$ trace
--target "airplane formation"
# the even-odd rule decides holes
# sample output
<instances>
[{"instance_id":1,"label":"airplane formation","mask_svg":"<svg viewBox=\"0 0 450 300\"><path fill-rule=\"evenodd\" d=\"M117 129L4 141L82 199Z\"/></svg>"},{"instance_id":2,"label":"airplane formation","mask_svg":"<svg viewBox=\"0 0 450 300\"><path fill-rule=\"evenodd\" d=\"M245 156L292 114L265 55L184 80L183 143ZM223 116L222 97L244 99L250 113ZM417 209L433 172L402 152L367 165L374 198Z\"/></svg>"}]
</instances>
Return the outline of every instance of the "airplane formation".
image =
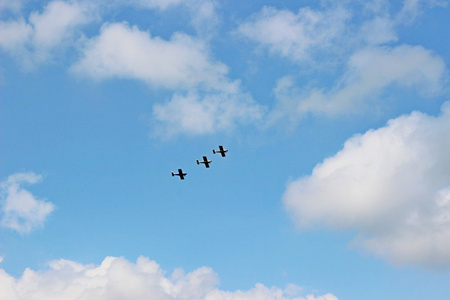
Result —
<instances>
[{"instance_id":1,"label":"airplane formation","mask_svg":"<svg viewBox=\"0 0 450 300\"><path fill-rule=\"evenodd\" d=\"M207 159L207 156L203 156L203 160L196 160L197 164L197 165L204 164L206 168L209 168L212 161ZM212 149L213 153L213 154L220 153L222 157L226 157L226 153L229 151L226 149L224 149L222 145L219 145L219 150ZM171 175L174 176L179 176L180 180L184 180L187 173L183 173L182 169L178 169L178 172L173 172L172 170Z\"/></svg>"}]
</instances>

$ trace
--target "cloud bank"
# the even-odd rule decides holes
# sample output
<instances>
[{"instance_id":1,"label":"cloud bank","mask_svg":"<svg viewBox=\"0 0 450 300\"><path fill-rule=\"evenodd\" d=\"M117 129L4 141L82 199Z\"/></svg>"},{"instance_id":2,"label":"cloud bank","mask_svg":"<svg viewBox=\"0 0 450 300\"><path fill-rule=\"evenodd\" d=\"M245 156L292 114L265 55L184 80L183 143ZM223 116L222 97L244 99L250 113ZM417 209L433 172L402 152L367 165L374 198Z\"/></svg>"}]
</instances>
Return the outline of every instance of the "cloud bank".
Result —
<instances>
[{"instance_id":1,"label":"cloud bank","mask_svg":"<svg viewBox=\"0 0 450 300\"><path fill-rule=\"evenodd\" d=\"M326 159L314 168L311 175L305 176L289 184L284 195L284 204L300 228L317 227L327 227L335 229L357 231L358 235L353 243L395 263L405 263L425 266L450 267L450 180L450 103L446 102L442 107L442 113L436 117L416 112L389 121L387 126L352 137L345 142L344 148L335 155Z\"/></svg>"},{"instance_id":2,"label":"cloud bank","mask_svg":"<svg viewBox=\"0 0 450 300\"><path fill-rule=\"evenodd\" d=\"M30 232L38 227L42 226L48 216L54 209L54 205L50 202L37 199L33 194L21 187L22 184L34 184L42 180L42 176L32 173L17 173L10 176L0 184L1 190L0 215L1 219L0 223L2 227L9 228L23 234Z\"/></svg>"},{"instance_id":3,"label":"cloud bank","mask_svg":"<svg viewBox=\"0 0 450 300\"><path fill-rule=\"evenodd\" d=\"M269 288L259 283L251 290L230 292L221 290L216 287L220 281L211 268L203 267L186 274L180 269L174 271L170 277L166 276L164 272L157 263L144 257L139 257L135 264L123 258L106 257L100 266L86 265L66 260L58 260L50 262L48 270L34 271L26 268L21 278L15 278L0 268L0 300L34 300L43 299L50 300L54 299L75 300L120 300L124 299L135 300L189 300L193 299L216 300L253 300L257 299L264 300L338 300L332 293L321 296L308 295L304 298L296 295L296 289L291 286L285 290L273 287Z\"/></svg>"},{"instance_id":4,"label":"cloud bank","mask_svg":"<svg viewBox=\"0 0 450 300\"><path fill-rule=\"evenodd\" d=\"M219 11L220 5L216 0L163 0L101 1L94 4L83 1L67 1L56 0L48 2L40 11L33 11L28 17L16 15L10 21L0 21L0 48L18 60L26 69L53 60L55 56L69 47L74 49L79 58L70 68L72 73L96 80L119 78L143 81L153 89L165 89L175 92L169 99L159 99L152 112L156 126L153 131L162 136L182 134L198 135L230 130L240 125L265 123L265 129L286 118L294 123L309 114L324 116L340 116L368 110L382 94L409 88L424 96L436 96L441 92L446 75L446 67L442 58L424 47L403 44L393 45L399 39L396 29L414 21L426 7L441 6L446 2L435 0L406 0L395 10L388 1L345 2L341 3L325 1L316 8L302 7L296 11L265 6L239 23L232 36L244 38L273 55L282 57L302 67L297 74L288 74L278 79L273 89L274 109L267 113L267 108L251 99L240 81L229 77L229 67L214 56L212 42L220 23ZM83 26L107 18L109 12L128 6L154 10L163 15L166 11L178 8L180 14L188 16L187 21L196 32L193 36L183 32L175 32L168 38L153 36L151 32L125 22L103 22L97 35L86 37ZM7 0L0 9L18 11L21 6ZM308 78L299 78L307 72Z\"/></svg>"}]
</instances>

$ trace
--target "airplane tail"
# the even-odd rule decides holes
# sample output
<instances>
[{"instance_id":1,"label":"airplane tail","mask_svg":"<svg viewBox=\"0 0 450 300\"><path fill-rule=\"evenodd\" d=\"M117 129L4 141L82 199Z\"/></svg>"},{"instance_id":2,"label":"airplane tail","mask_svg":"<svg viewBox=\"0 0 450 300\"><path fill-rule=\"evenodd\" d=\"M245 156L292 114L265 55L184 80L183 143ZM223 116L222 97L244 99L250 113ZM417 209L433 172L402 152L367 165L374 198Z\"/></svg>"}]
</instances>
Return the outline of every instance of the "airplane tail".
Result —
<instances>
[{"instance_id":1,"label":"airplane tail","mask_svg":"<svg viewBox=\"0 0 450 300\"><path fill-rule=\"evenodd\" d=\"M174 172L171 172L172 176L174 176Z\"/></svg>"},{"instance_id":2,"label":"airplane tail","mask_svg":"<svg viewBox=\"0 0 450 300\"><path fill-rule=\"evenodd\" d=\"M216 152L213 148L212 152L213 150L213 154L216 154Z\"/></svg>"},{"instance_id":3,"label":"airplane tail","mask_svg":"<svg viewBox=\"0 0 450 300\"><path fill-rule=\"evenodd\" d=\"M197 164L199 165L200 164L199 160L196 160Z\"/></svg>"}]
</instances>

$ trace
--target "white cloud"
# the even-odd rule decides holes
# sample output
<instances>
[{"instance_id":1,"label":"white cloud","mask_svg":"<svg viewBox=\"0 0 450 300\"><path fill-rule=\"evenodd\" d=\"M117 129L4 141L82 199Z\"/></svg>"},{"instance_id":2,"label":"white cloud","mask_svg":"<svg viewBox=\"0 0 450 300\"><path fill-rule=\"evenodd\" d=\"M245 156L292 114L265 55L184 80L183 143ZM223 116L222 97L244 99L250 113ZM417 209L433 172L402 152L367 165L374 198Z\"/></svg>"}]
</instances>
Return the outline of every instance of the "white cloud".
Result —
<instances>
[{"instance_id":1,"label":"white cloud","mask_svg":"<svg viewBox=\"0 0 450 300\"><path fill-rule=\"evenodd\" d=\"M157 135L168 137L182 133L190 135L197 135L206 134L218 131L231 130L238 124L243 124L256 123L262 119L265 112L263 107L254 102L252 98L241 93L232 94L230 93L211 93L201 96L192 93L185 96L179 94L175 94L170 101L164 104L155 104L153 108L153 117L158 122L156 130Z\"/></svg>"},{"instance_id":2,"label":"white cloud","mask_svg":"<svg viewBox=\"0 0 450 300\"><path fill-rule=\"evenodd\" d=\"M70 3L59 1L53 1L48 4L42 13L34 12L29 15L29 22L33 25L34 29L33 43L39 48L50 48L54 47L63 41L66 37L70 36L75 28L80 25L85 24L89 21L88 12L86 7L76 2Z\"/></svg>"},{"instance_id":3,"label":"white cloud","mask_svg":"<svg viewBox=\"0 0 450 300\"><path fill-rule=\"evenodd\" d=\"M217 12L219 5L216 0L198 0L192 1L188 4L188 9L191 15L191 24L196 30L198 35L205 39L210 38L215 32L219 23L219 17Z\"/></svg>"},{"instance_id":4,"label":"white cloud","mask_svg":"<svg viewBox=\"0 0 450 300\"><path fill-rule=\"evenodd\" d=\"M268 49L272 53L285 57L295 62L307 63L315 69L326 61L330 61L330 65L340 60L361 47L379 45L397 41L398 37L396 31L397 27L413 22L425 7L446 6L449 1L433 0L404 0L399 11L394 11L389 0L372 0L370 1L324 1L318 9L307 7L300 8L297 13L290 10L281 10L271 7L265 7L259 12L251 16L238 27L238 33L261 46Z\"/></svg>"},{"instance_id":5,"label":"white cloud","mask_svg":"<svg viewBox=\"0 0 450 300\"><path fill-rule=\"evenodd\" d=\"M34 184L40 181L42 177L33 173L17 173L10 176L0 184L1 190L1 211L1 226L15 230L21 233L28 233L37 227L42 226L48 216L54 209L54 205L50 202L38 199L28 191L22 188L20 184Z\"/></svg>"},{"instance_id":6,"label":"white cloud","mask_svg":"<svg viewBox=\"0 0 450 300\"><path fill-rule=\"evenodd\" d=\"M360 36L361 40L364 40L367 44L372 45L377 45L395 41L398 39L397 35L394 29L394 25L391 19L386 17L375 17L375 18L364 23L362 25L359 31Z\"/></svg>"},{"instance_id":7,"label":"white cloud","mask_svg":"<svg viewBox=\"0 0 450 300\"><path fill-rule=\"evenodd\" d=\"M3 50L8 53L18 55L20 52L20 56L26 54L25 42L30 41L33 34L33 30L32 26L27 23L22 19L13 21L5 22L0 22L0 45Z\"/></svg>"},{"instance_id":8,"label":"white cloud","mask_svg":"<svg viewBox=\"0 0 450 300\"><path fill-rule=\"evenodd\" d=\"M227 66L210 58L207 47L202 41L182 33L175 33L169 41L156 37L151 37L149 32L139 30L136 26L130 27L124 23L115 23L102 26L100 35L89 42L84 50L84 57L72 67L73 71L98 79L115 77L136 79L144 81L152 86L173 89L183 89L199 87L206 89L211 89L227 91L233 91L236 87L236 83L229 81L226 77L228 70Z\"/></svg>"},{"instance_id":9,"label":"white cloud","mask_svg":"<svg viewBox=\"0 0 450 300\"><path fill-rule=\"evenodd\" d=\"M165 10L171 7L180 5L181 4L187 2L187 0L135 0L131 3L135 3L141 6L142 6L159 9L161 10Z\"/></svg>"},{"instance_id":10,"label":"white cloud","mask_svg":"<svg viewBox=\"0 0 450 300\"><path fill-rule=\"evenodd\" d=\"M71 3L60 1L51 1L44 9L42 13L34 11L30 15L27 23L23 18L4 22L0 22L0 47L9 54L18 58L25 67L29 68L45 61L48 61L55 50L60 48L67 43L72 41L76 30L79 26L88 23L92 17L87 6L75 2Z\"/></svg>"},{"instance_id":11,"label":"white cloud","mask_svg":"<svg viewBox=\"0 0 450 300\"><path fill-rule=\"evenodd\" d=\"M133 4L134 3L143 7L147 7L155 9L159 9L163 11L172 8L181 6L187 9L188 14L191 19L191 24L197 31L202 37L208 34L214 29L218 23L218 19L217 12L218 4L217 0L134 0Z\"/></svg>"},{"instance_id":12,"label":"white cloud","mask_svg":"<svg viewBox=\"0 0 450 300\"><path fill-rule=\"evenodd\" d=\"M0 13L4 11L8 10L15 13L19 12L22 7L23 3L22 4L23 0L0 0Z\"/></svg>"},{"instance_id":13,"label":"white cloud","mask_svg":"<svg viewBox=\"0 0 450 300\"><path fill-rule=\"evenodd\" d=\"M233 129L237 124L245 124L260 121L265 109L240 90L240 82L231 80L227 77L228 67L224 64L213 59L210 54L210 50L205 40L182 33L176 31L169 40L153 36L147 31L143 31L135 26L130 26L126 23L103 24L98 36L88 41L83 51L83 56L80 61L73 65L71 69L75 74L88 76L94 79L125 78L141 80L153 88L161 88L177 90L170 101L160 104L155 104L153 108L153 115L156 126L154 130L157 135L167 137L179 134L197 135ZM206 5L205 10L210 12L214 8L207 5L213 2L205 1L200 1L196 4ZM184 92L188 96L181 96Z\"/></svg>"},{"instance_id":14,"label":"white cloud","mask_svg":"<svg viewBox=\"0 0 450 300\"><path fill-rule=\"evenodd\" d=\"M314 168L311 175L303 177L289 184L284 196L284 204L300 227L321 226L355 231L359 234L353 243L395 263L404 263L428 266L450 266L450 179L450 102L442 106L442 114L437 117L430 116L417 112L391 120L386 127L369 131L362 135L355 136L346 141L344 148L335 155L326 159Z\"/></svg>"},{"instance_id":15,"label":"white cloud","mask_svg":"<svg viewBox=\"0 0 450 300\"><path fill-rule=\"evenodd\" d=\"M442 90L446 67L442 59L438 56L420 46L401 45L393 48L387 47L368 47L353 54L348 62L346 71L333 87L328 91L316 88L305 90L296 87L292 78L287 77L280 79L274 90L278 103L277 110L273 113L277 116L285 114L301 116L309 112L330 115L338 115L365 109L364 105L369 103L389 87L409 88L414 89L423 96L433 96L439 94Z\"/></svg>"},{"instance_id":16,"label":"white cloud","mask_svg":"<svg viewBox=\"0 0 450 300\"><path fill-rule=\"evenodd\" d=\"M323 11L316 10L306 7L299 9L298 13L296 14L288 10L280 10L270 7L264 7L261 12L254 15L247 21L241 24L237 31L242 35L256 42L261 45L269 48L270 52L284 56L298 62L310 59L313 54L318 51L332 46L336 39L341 36L345 28L345 22L349 16L348 12L344 8L338 7Z\"/></svg>"},{"instance_id":17,"label":"white cloud","mask_svg":"<svg viewBox=\"0 0 450 300\"><path fill-rule=\"evenodd\" d=\"M413 23L418 16L423 12L425 6L429 7L440 6L442 7L447 5L449 1L443 0L404 0L402 8L399 12L396 17L396 22L409 24Z\"/></svg>"},{"instance_id":18,"label":"white cloud","mask_svg":"<svg viewBox=\"0 0 450 300\"><path fill-rule=\"evenodd\" d=\"M0 300L32 300L43 299L50 300L54 299L75 300L116 300L120 299L141 300L178 300L198 299L211 300L244 300L248 299L273 300L338 300L332 293L320 296L309 295L305 298L293 295L278 288L268 288L260 284L247 291L226 292L220 290L216 287L219 281L218 277L211 268L203 267L186 274L181 270L175 270L171 277L166 277L164 272L157 263L144 257L139 257L136 263L130 262L123 258L106 257L100 266L84 265L69 260L57 260L49 263L50 270L34 271L30 269L26 269L22 276L16 279L0 268Z\"/></svg>"}]
</instances>

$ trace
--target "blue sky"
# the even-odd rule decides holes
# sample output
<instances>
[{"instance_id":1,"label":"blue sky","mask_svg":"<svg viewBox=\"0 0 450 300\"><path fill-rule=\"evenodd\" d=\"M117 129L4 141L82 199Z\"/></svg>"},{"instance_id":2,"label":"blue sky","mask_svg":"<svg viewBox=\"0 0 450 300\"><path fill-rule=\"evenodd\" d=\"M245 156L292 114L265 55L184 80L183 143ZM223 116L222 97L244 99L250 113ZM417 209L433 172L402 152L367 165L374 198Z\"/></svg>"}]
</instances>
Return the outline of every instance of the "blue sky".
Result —
<instances>
[{"instance_id":1,"label":"blue sky","mask_svg":"<svg viewBox=\"0 0 450 300\"><path fill-rule=\"evenodd\" d=\"M311 299L444 299L450 292L450 112L448 67L450 56L448 1L433 0L307 1L236 1L194 0L72 1L0 0L0 300L45 299ZM205 154L212 160L211 169L195 163ZM183 182L170 174L180 167L188 174ZM220 145L230 150L225 158L211 152Z\"/></svg>"}]
</instances>

